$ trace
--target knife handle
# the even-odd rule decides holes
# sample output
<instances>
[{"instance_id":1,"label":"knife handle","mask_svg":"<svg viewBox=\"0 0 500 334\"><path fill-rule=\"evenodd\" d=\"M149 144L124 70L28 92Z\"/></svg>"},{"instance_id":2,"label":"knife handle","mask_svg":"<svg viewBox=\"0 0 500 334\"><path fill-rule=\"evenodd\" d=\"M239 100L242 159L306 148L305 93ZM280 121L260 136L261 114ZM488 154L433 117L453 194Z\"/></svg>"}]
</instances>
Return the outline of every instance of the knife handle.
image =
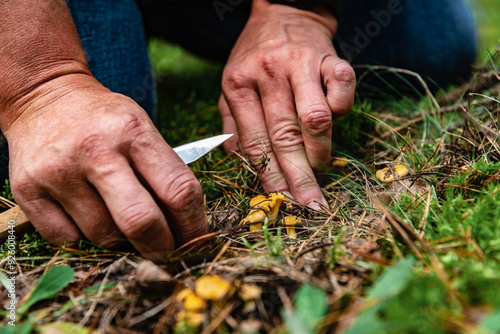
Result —
<instances>
[{"instance_id":1,"label":"knife handle","mask_svg":"<svg viewBox=\"0 0 500 334\"><path fill-rule=\"evenodd\" d=\"M15 221L14 229L15 233L22 233L27 232L35 228L33 226L30 222L29 219L26 215L18 205L17 205L0 214L0 243L7 239L9 232L10 227L9 222Z\"/></svg>"}]
</instances>

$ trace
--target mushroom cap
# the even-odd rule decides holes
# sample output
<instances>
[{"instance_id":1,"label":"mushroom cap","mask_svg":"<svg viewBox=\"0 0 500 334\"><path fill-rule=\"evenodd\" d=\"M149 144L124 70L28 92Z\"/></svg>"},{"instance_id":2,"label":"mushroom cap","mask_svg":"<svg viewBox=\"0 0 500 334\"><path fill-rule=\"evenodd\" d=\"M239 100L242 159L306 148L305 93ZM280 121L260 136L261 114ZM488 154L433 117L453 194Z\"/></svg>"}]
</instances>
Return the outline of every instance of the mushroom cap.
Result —
<instances>
[{"instance_id":1,"label":"mushroom cap","mask_svg":"<svg viewBox=\"0 0 500 334\"><path fill-rule=\"evenodd\" d=\"M262 293L262 289L258 286L253 284L242 284L238 293L238 295L243 301L247 301L254 300L260 297Z\"/></svg>"},{"instance_id":2,"label":"mushroom cap","mask_svg":"<svg viewBox=\"0 0 500 334\"><path fill-rule=\"evenodd\" d=\"M335 158L332 162L332 167L340 169L344 168L349 163L349 159L348 159L344 157L338 157L340 158Z\"/></svg>"},{"instance_id":3,"label":"mushroom cap","mask_svg":"<svg viewBox=\"0 0 500 334\"><path fill-rule=\"evenodd\" d=\"M269 211L269 209L261 208L256 208L251 210L247 217L242 220L240 224L247 224L256 225L252 223L262 223L268 215Z\"/></svg>"},{"instance_id":4,"label":"mushroom cap","mask_svg":"<svg viewBox=\"0 0 500 334\"><path fill-rule=\"evenodd\" d=\"M262 206L267 207L271 204L271 200L269 199L264 195L257 195L257 196L251 199L250 202L250 207L253 208L257 206L262 207Z\"/></svg>"},{"instance_id":5,"label":"mushroom cap","mask_svg":"<svg viewBox=\"0 0 500 334\"><path fill-rule=\"evenodd\" d=\"M192 290L189 288L185 288L179 292L176 297L176 300L179 302L183 302L186 297L191 293L192 293Z\"/></svg>"},{"instance_id":6,"label":"mushroom cap","mask_svg":"<svg viewBox=\"0 0 500 334\"><path fill-rule=\"evenodd\" d=\"M281 203L286 202L290 202L290 200L285 197L283 193L279 192L274 192L269 194L270 197L272 201L270 207L271 211L269 215L268 216L269 221L271 222L275 221L278 215L280 206L281 206Z\"/></svg>"},{"instance_id":7,"label":"mushroom cap","mask_svg":"<svg viewBox=\"0 0 500 334\"><path fill-rule=\"evenodd\" d=\"M228 294L232 287L231 282L227 281L219 276L215 275L213 276L205 276L200 278L196 281L195 290L196 295L206 300L215 301L219 301L223 299Z\"/></svg>"},{"instance_id":8,"label":"mushroom cap","mask_svg":"<svg viewBox=\"0 0 500 334\"><path fill-rule=\"evenodd\" d=\"M270 192L267 196L259 195L255 197L250 201L250 205L252 208L248 216L241 221L241 224L248 224L257 225L251 223L261 223L265 220L266 216L272 225L276 219L278 215L280 206L282 202L290 202L283 193L279 192ZM260 230L260 226L255 226L254 230Z\"/></svg>"},{"instance_id":9,"label":"mushroom cap","mask_svg":"<svg viewBox=\"0 0 500 334\"><path fill-rule=\"evenodd\" d=\"M282 192L272 192L267 196L272 200L271 203L270 208L273 208L277 206L281 205L282 202L289 202L291 201L287 198L285 196Z\"/></svg>"},{"instance_id":10,"label":"mushroom cap","mask_svg":"<svg viewBox=\"0 0 500 334\"><path fill-rule=\"evenodd\" d=\"M207 304L204 300L191 291L185 298L183 304L184 308L188 311L195 312L199 312L206 308Z\"/></svg>"},{"instance_id":11,"label":"mushroom cap","mask_svg":"<svg viewBox=\"0 0 500 334\"><path fill-rule=\"evenodd\" d=\"M381 169L376 172L376 176L380 181L385 182L391 182L399 178L406 176L409 172L408 168L406 166L402 165L397 165L393 167L392 168L388 167Z\"/></svg>"},{"instance_id":12,"label":"mushroom cap","mask_svg":"<svg viewBox=\"0 0 500 334\"><path fill-rule=\"evenodd\" d=\"M295 216L287 216L285 217L284 218L284 225L287 226L294 226L301 223L301 218L299 218Z\"/></svg>"}]
</instances>

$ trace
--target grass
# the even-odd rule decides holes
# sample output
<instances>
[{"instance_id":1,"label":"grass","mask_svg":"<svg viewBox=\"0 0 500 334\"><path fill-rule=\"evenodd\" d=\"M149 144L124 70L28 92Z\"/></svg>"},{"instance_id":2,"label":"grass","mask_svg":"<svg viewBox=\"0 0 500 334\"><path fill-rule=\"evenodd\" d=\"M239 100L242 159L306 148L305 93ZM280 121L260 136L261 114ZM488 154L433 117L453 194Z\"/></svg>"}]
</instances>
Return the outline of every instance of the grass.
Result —
<instances>
[{"instance_id":1,"label":"grass","mask_svg":"<svg viewBox=\"0 0 500 334\"><path fill-rule=\"evenodd\" d=\"M218 302L209 302L203 310L203 327L220 333L239 332L311 333L317 332L373 333L500 333L500 194L500 155L496 138L488 137L488 130L498 133L499 102L472 95L470 103L461 99L464 86L445 92L454 99L438 96L441 107L437 109L430 98L373 101L359 99L349 115L335 124L335 132L348 139L348 145L334 144L335 156L348 156L349 162L344 168L330 169L324 191L333 208L330 212L314 212L298 203L282 208L279 216L296 215L304 220L296 239L289 238L283 227L264 224L262 232L250 232L238 224L249 212L249 199L259 193L258 176L263 166L254 166L241 159L228 159L221 150L213 152L205 159L191 166L205 189L208 218L216 237L198 248L184 248L174 253L165 264L147 266L135 254L105 251L83 241L77 249L50 246L35 233L26 235L16 243L16 259L23 276L18 282L17 293L27 314L19 314L18 324L28 331L59 325L71 332L105 327L108 332L161 333L171 331L177 324L175 316L182 307L176 297L182 288L195 286L200 275L219 275L230 280L234 291ZM150 42L150 51L159 81L159 104L158 127L169 143L175 145L221 132L217 103L222 65L204 61L160 40ZM477 0L474 5L484 48L493 50L498 39L497 0ZM376 181L375 171L396 161L410 168L410 175L404 180L387 185ZM478 62L485 66L470 83L471 91L497 98L498 84L485 85L480 75L497 67L498 55ZM238 291L245 284L257 285L261 290L253 311L245 312L248 300L243 300ZM464 122L464 112L453 104L459 102L469 111L471 120ZM58 267L65 272L64 278L48 280ZM199 332L185 323L176 332ZM2 258L6 257L6 245L1 245ZM6 294L0 291L0 300L5 303ZM35 286L36 296L26 297ZM68 323L80 323L80 329ZM176 279L163 275L164 270Z\"/></svg>"}]
</instances>

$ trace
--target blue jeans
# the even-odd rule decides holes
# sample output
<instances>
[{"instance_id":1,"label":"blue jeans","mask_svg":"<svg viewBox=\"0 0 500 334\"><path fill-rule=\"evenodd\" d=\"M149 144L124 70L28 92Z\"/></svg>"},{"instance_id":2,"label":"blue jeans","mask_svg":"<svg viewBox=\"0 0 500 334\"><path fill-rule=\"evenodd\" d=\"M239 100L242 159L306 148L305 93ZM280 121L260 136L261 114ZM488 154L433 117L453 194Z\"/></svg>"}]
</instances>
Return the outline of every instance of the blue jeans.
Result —
<instances>
[{"instance_id":1,"label":"blue jeans","mask_svg":"<svg viewBox=\"0 0 500 334\"><path fill-rule=\"evenodd\" d=\"M154 118L155 104L155 85L147 53L146 36L159 36L181 45L200 55L221 61L225 60L249 17L251 0L226 0L138 1L139 5L133 0L67 0L85 52L90 69L96 78L110 90L130 96ZM347 59L353 64L379 64L408 69L429 77L440 86L458 82L468 77L476 55L476 30L471 14L464 0L366 0L346 1L339 15L339 29L334 43L339 55ZM0 178L6 175L6 149L0 149Z\"/></svg>"},{"instance_id":2,"label":"blue jeans","mask_svg":"<svg viewBox=\"0 0 500 334\"><path fill-rule=\"evenodd\" d=\"M476 55L476 28L469 8L464 0L345 0L339 15L339 27L334 44L339 55L354 65L361 64L383 65L411 70L431 79L438 87L460 82L469 77ZM142 1L142 9L146 30L149 35L156 35L179 44L202 56L219 60L225 60L249 17L251 1L247 0L231 1L238 4L231 7L229 0L200 0L164 1ZM394 84L404 84L401 80L387 75ZM358 75L365 70L355 69Z\"/></svg>"},{"instance_id":3,"label":"blue jeans","mask_svg":"<svg viewBox=\"0 0 500 334\"><path fill-rule=\"evenodd\" d=\"M106 86L112 90L132 97L153 116L154 110L154 88L150 66L147 55L145 35L163 37L205 57L225 61L248 18L251 0L230 1L224 0L138 1L140 10L134 0L67 0L86 53L91 71ZM464 0L359 0L355 1L345 1L339 16L339 29L334 43L340 56L347 59L353 64L378 64L408 69L429 77L442 86L468 78L476 56L476 29L469 9Z\"/></svg>"}]
</instances>

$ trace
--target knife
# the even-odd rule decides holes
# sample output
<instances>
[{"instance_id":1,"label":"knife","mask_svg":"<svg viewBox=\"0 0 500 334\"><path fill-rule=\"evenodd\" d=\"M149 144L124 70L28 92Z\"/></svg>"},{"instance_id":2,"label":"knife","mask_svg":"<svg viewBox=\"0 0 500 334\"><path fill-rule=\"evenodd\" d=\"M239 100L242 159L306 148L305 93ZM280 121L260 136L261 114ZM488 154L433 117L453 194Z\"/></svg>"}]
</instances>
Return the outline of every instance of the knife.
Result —
<instances>
[{"instance_id":1,"label":"knife","mask_svg":"<svg viewBox=\"0 0 500 334\"><path fill-rule=\"evenodd\" d=\"M234 135L230 134L223 134L199 140L173 148L173 149L182 160L184 163L189 164L199 159L223 143L228 139ZM33 228L28 218L18 205L17 205L0 214L0 242L4 241L9 234L9 228L10 230L9 222L15 221L14 231L18 233L23 233Z\"/></svg>"}]
</instances>

